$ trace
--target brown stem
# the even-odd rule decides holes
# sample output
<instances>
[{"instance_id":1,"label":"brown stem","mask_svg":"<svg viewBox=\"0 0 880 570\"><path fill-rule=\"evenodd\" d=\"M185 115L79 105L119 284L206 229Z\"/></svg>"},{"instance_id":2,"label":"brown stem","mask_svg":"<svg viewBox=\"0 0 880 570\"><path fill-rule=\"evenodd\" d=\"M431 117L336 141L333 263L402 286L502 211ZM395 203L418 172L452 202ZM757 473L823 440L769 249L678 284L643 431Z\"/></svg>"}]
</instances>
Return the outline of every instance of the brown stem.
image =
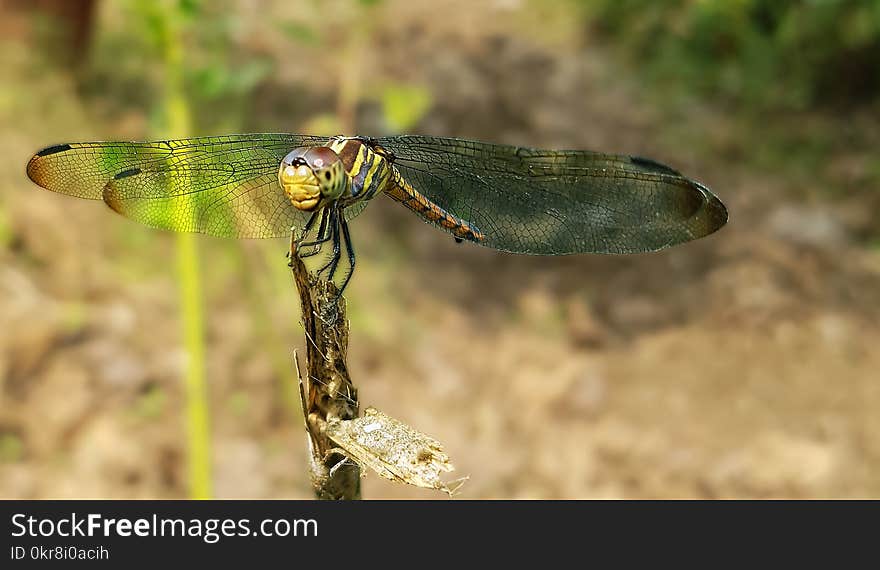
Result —
<instances>
[{"instance_id":1,"label":"brown stem","mask_svg":"<svg viewBox=\"0 0 880 570\"><path fill-rule=\"evenodd\" d=\"M304 416L310 444L310 475L317 499L326 500L352 500L361 498L360 469L357 464L330 450L335 447L326 435L327 421L335 419L347 420L357 417L359 412L357 392L350 379L346 363L349 329L345 311L345 299L338 295L334 284L310 274L295 250L295 242L291 240L290 265L299 294L302 308L302 320L306 337L306 378L302 376L297 362ZM343 465L333 469L339 463L344 461Z\"/></svg>"}]
</instances>

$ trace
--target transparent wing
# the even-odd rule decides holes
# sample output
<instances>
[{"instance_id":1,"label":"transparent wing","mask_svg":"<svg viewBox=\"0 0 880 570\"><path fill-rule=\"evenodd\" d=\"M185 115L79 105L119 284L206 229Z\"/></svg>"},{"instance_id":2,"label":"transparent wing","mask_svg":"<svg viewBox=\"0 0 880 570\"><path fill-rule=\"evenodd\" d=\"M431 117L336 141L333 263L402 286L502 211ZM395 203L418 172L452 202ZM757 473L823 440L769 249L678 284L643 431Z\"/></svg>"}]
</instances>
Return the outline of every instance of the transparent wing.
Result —
<instances>
[{"instance_id":1,"label":"transparent wing","mask_svg":"<svg viewBox=\"0 0 880 570\"><path fill-rule=\"evenodd\" d=\"M480 244L506 251L533 254L610 253L633 253L653 251L711 234L727 222L727 211L721 201L704 185L683 176L674 169L645 158L580 151L551 151L436 137L401 136L378 139L379 144L394 154L394 164L399 174L417 190L444 209L476 226L486 237Z\"/></svg>"},{"instance_id":2,"label":"transparent wing","mask_svg":"<svg viewBox=\"0 0 880 570\"><path fill-rule=\"evenodd\" d=\"M38 185L53 191L83 198L104 200L110 207L127 217L153 227L185 232L201 232L217 236L254 238L288 236L292 226L303 224L309 215L294 208L277 185L277 170L283 157L295 147L325 145L329 138L288 134L246 134L146 142L111 142L75 143L53 146L39 152L29 161L27 175Z\"/></svg>"}]
</instances>

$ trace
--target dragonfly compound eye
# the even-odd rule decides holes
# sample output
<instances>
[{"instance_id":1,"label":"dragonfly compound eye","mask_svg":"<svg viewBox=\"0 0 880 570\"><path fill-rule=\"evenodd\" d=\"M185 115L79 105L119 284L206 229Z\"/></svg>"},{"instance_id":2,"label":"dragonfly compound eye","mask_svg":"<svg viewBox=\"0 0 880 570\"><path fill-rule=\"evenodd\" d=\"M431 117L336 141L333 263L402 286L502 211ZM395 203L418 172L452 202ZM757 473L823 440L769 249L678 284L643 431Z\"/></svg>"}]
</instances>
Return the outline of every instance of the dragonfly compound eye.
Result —
<instances>
[{"instance_id":1,"label":"dragonfly compound eye","mask_svg":"<svg viewBox=\"0 0 880 570\"><path fill-rule=\"evenodd\" d=\"M319 182L321 189L321 193L324 198L330 200L334 200L340 197L345 189L346 175L341 161L337 159L336 161L320 169L313 170Z\"/></svg>"},{"instance_id":2,"label":"dragonfly compound eye","mask_svg":"<svg viewBox=\"0 0 880 570\"><path fill-rule=\"evenodd\" d=\"M315 174L304 159L302 149L297 149L285 157L280 166L278 177L279 182L285 194L295 207L300 210L307 211L313 210L318 206L321 199L321 187Z\"/></svg>"},{"instance_id":3,"label":"dragonfly compound eye","mask_svg":"<svg viewBox=\"0 0 880 570\"><path fill-rule=\"evenodd\" d=\"M305 211L312 211L323 202L337 200L344 190L346 179L343 165L338 155L328 147L300 147L289 153L282 161L279 172L279 182L288 198L296 208Z\"/></svg>"},{"instance_id":4,"label":"dragonfly compound eye","mask_svg":"<svg viewBox=\"0 0 880 570\"><path fill-rule=\"evenodd\" d=\"M345 187L345 173L341 159L332 149L325 147L311 147L303 154L303 158L314 174L320 187L322 197L327 200L335 200L342 194Z\"/></svg>"}]
</instances>

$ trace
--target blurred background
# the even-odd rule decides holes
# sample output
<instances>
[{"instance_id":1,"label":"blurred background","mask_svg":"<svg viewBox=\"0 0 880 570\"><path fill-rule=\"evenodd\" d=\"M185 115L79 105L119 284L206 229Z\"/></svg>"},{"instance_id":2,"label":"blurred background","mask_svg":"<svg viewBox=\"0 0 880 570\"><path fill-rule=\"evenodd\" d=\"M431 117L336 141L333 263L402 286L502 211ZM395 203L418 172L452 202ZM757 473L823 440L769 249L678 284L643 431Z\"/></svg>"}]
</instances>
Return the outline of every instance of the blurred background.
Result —
<instances>
[{"instance_id":1,"label":"blurred background","mask_svg":"<svg viewBox=\"0 0 880 570\"><path fill-rule=\"evenodd\" d=\"M363 406L372 405L443 441L460 474L470 475L463 498L776 497L875 497L880 495L880 215L880 0L595 0L279 1L4 0L0 10L0 496L6 498L309 498L306 443L290 355L304 344L296 293L284 259L286 240L236 241L199 236L192 242L124 220L102 205L38 190L23 173L35 150L60 142L260 131L371 135L422 133L553 148L579 148L652 156L706 183L729 205L730 224L713 236L657 254L621 257L520 257L455 242L388 199L377 199L351 226L360 264L347 293L352 330L349 365ZM364 483L365 498L440 496L388 483L371 473Z\"/></svg>"}]
</instances>

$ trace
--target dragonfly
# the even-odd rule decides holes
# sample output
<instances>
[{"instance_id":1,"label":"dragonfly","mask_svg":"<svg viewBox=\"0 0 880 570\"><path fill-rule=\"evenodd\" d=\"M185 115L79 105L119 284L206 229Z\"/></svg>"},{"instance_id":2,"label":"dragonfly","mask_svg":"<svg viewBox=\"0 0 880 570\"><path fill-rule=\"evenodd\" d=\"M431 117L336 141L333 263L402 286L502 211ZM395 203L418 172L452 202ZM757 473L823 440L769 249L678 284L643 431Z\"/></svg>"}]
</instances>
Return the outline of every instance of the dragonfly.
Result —
<instances>
[{"instance_id":1,"label":"dragonfly","mask_svg":"<svg viewBox=\"0 0 880 570\"><path fill-rule=\"evenodd\" d=\"M26 165L29 178L43 188L81 198L100 200L122 215L155 228L238 238L269 238L296 235L296 251L317 252L328 242L333 252L318 272L333 280L344 254L348 267L338 291L343 291L355 269L355 255L348 223L375 197L382 193L403 205L428 223L452 235L459 242L471 242L506 252L541 255L642 253L656 251L712 234L728 221L727 208L708 187L653 159L580 150L546 150L452 138L413 135L391 136L382 138L255 133L141 142L94 142L59 144L37 152Z\"/></svg>"}]
</instances>

